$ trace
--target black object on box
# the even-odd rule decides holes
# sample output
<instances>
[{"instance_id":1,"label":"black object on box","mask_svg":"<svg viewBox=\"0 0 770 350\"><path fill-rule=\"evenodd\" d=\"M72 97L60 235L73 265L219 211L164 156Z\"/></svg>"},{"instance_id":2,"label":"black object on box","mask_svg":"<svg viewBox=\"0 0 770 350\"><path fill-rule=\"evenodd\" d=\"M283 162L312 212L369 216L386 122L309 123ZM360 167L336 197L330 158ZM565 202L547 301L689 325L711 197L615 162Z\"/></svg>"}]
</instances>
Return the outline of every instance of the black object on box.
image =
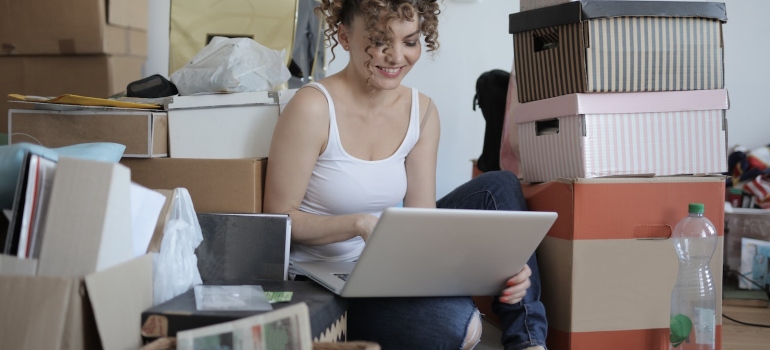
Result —
<instances>
[{"instance_id":1,"label":"black object on box","mask_svg":"<svg viewBox=\"0 0 770 350\"><path fill-rule=\"evenodd\" d=\"M149 98L157 98L177 95L178 93L177 87L170 81L161 75L157 74L129 83L126 89L126 96L130 97Z\"/></svg>"},{"instance_id":2,"label":"black object on box","mask_svg":"<svg viewBox=\"0 0 770 350\"><path fill-rule=\"evenodd\" d=\"M202 231L203 240L196 250L199 271L204 284L253 284L261 280L287 280L291 222L289 215L269 214L197 214Z\"/></svg>"},{"instance_id":3,"label":"black object on box","mask_svg":"<svg viewBox=\"0 0 770 350\"><path fill-rule=\"evenodd\" d=\"M178 332L231 321L264 313L270 311L197 311L194 291L192 289L166 302L142 312L142 337L146 343L162 337L175 337ZM294 293L290 302L272 304L274 309L279 309L296 303L305 302L309 309L312 338L316 340L329 340L344 341L346 337L346 316L347 304L346 300L310 281L265 281L258 283L266 291L285 292L290 291Z\"/></svg>"}]
</instances>

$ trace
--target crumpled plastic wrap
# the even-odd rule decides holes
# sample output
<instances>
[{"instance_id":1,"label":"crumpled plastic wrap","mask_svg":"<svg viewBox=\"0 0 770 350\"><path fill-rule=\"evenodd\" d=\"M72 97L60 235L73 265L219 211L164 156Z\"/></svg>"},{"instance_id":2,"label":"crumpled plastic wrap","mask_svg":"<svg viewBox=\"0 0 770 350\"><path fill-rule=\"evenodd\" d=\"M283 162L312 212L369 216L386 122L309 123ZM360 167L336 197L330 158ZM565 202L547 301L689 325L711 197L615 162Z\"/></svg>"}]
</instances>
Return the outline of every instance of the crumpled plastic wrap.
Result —
<instances>
[{"instance_id":1,"label":"crumpled plastic wrap","mask_svg":"<svg viewBox=\"0 0 770 350\"><path fill-rule=\"evenodd\" d=\"M154 267L154 281L153 285L154 305L157 305L173 298L202 283L202 279L197 266L197 258L194 251L203 240L202 232L188 191L184 188L178 188L174 190L169 218L164 227L164 234L161 244L160 252L155 256Z\"/></svg>"},{"instance_id":2,"label":"crumpled plastic wrap","mask_svg":"<svg viewBox=\"0 0 770 350\"><path fill-rule=\"evenodd\" d=\"M180 95L190 95L198 93L223 92L247 92L275 90L292 76L284 63L285 51L277 51L266 47L249 38L236 38L214 37L190 62L170 76L170 80L176 85Z\"/></svg>"}]
</instances>

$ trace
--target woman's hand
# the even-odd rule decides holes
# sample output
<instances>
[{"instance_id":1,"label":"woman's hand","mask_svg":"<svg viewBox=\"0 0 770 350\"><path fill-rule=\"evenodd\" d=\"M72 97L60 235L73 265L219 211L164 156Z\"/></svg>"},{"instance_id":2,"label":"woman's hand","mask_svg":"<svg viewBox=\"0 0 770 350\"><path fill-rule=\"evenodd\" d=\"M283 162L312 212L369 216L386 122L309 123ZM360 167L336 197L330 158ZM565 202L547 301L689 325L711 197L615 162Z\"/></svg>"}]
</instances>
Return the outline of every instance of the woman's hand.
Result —
<instances>
[{"instance_id":1,"label":"woman's hand","mask_svg":"<svg viewBox=\"0 0 770 350\"><path fill-rule=\"evenodd\" d=\"M379 218L370 214L361 214L356 221L356 230L359 236L366 242L373 230Z\"/></svg>"},{"instance_id":2,"label":"woman's hand","mask_svg":"<svg viewBox=\"0 0 770 350\"><path fill-rule=\"evenodd\" d=\"M506 282L507 288L503 290L502 295L498 298L501 303L514 304L520 302L527 293L527 289L531 286L531 282L529 278L531 276L532 272L528 265L525 265L521 271Z\"/></svg>"}]
</instances>

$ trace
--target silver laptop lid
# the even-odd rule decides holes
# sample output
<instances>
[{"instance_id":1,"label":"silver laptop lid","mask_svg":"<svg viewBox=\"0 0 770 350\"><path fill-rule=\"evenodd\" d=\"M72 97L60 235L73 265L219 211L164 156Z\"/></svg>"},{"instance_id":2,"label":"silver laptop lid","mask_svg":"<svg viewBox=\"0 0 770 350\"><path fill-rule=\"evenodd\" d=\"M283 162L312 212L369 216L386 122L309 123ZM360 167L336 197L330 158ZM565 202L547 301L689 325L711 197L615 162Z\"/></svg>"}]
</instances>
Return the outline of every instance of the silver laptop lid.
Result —
<instances>
[{"instance_id":1,"label":"silver laptop lid","mask_svg":"<svg viewBox=\"0 0 770 350\"><path fill-rule=\"evenodd\" d=\"M384 211L340 295L348 297L398 297L496 295L504 289L506 281L522 269L556 219L557 214L552 212L525 212L447 209L401 208L390 208Z\"/></svg>"}]
</instances>

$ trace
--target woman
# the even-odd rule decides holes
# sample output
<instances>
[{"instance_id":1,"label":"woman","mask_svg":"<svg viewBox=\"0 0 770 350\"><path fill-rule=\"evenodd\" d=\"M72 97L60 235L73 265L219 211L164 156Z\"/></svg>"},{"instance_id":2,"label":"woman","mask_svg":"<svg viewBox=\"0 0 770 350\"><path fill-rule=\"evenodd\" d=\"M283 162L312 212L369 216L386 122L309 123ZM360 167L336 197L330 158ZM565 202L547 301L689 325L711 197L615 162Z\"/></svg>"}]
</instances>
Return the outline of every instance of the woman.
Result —
<instances>
[{"instance_id":1,"label":"woman","mask_svg":"<svg viewBox=\"0 0 770 350\"><path fill-rule=\"evenodd\" d=\"M322 0L319 9L329 27L325 34L333 50L338 46L349 52L350 61L342 71L299 90L286 107L276 127L269 156L264 203L265 212L290 214L292 221L292 261L356 261L382 210L390 206L425 207L506 210L527 210L518 181L511 172L487 173L460 187L439 201L435 201L436 161L439 136L439 116L430 98L400 84L402 80L421 57L421 37L431 52L437 49L438 2L426 0ZM481 331L479 312L469 297L452 298L379 298L349 299L347 338L376 341L386 349L472 348L478 341ZM504 325L503 343L507 349L543 349L547 326L539 292L536 261L533 256L527 266L510 280L493 307Z\"/></svg>"}]
</instances>

